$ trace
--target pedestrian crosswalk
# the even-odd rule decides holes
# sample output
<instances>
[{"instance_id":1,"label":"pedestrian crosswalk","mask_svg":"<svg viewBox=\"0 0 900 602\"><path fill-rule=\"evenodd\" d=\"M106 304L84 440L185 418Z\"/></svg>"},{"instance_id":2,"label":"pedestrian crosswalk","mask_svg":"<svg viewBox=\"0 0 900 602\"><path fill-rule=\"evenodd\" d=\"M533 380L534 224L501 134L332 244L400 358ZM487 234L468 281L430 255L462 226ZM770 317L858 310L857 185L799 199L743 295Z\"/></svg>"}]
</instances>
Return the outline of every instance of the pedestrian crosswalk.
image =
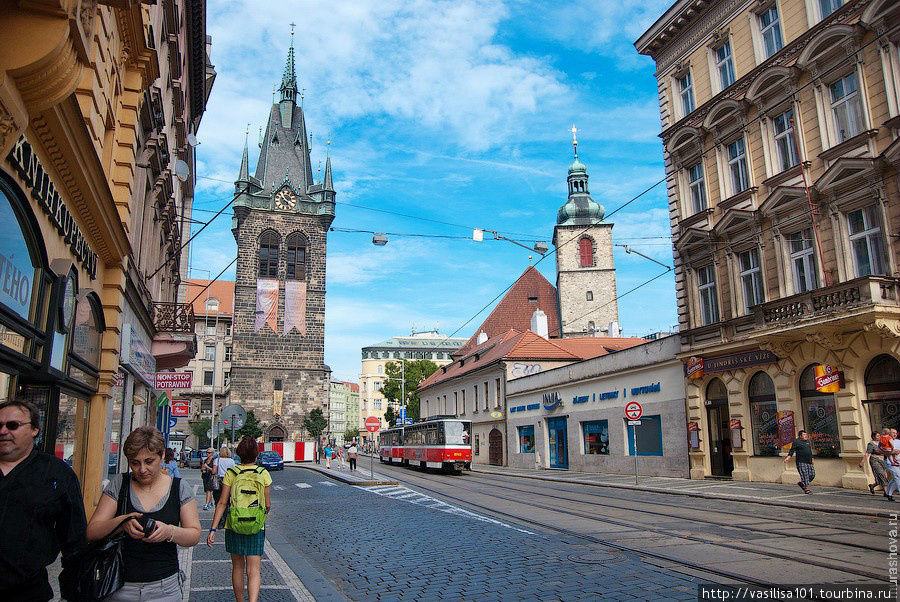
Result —
<instances>
[{"instance_id":1,"label":"pedestrian crosswalk","mask_svg":"<svg viewBox=\"0 0 900 602\"><path fill-rule=\"evenodd\" d=\"M307 488L311 488L312 487L310 484L302 482L298 483L295 483L295 486L301 489Z\"/></svg>"},{"instance_id":2,"label":"pedestrian crosswalk","mask_svg":"<svg viewBox=\"0 0 900 602\"><path fill-rule=\"evenodd\" d=\"M476 513L402 486L375 486L373 487L357 487L361 489L381 496L400 500L450 514L498 525L524 534L535 535L535 533L507 523Z\"/></svg>"}]
</instances>

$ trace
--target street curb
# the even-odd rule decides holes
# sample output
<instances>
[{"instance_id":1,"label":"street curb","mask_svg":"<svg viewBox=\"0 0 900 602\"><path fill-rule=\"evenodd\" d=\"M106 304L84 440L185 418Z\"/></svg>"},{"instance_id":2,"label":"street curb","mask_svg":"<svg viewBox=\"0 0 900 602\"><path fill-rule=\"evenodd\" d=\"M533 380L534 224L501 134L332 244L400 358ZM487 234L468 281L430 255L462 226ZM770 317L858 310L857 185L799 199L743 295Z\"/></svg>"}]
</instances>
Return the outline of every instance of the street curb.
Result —
<instances>
[{"instance_id":1,"label":"street curb","mask_svg":"<svg viewBox=\"0 0 900 602\"><path fill-rule=\"evenodd\" d=\"M848 514L884 518L889 518L896 516L896 512L848 507L844 506L840 507L827 506L806 502L783 502L775 500L765 500L737 495L719 494L711 494L700 492L689 492L658 487L640 486L620 484L578 481L539 475L532 475L514 474L473 467L473 472L502 476L524 478L552 482L641 491L715 500L732 501L789 508L810 510L834 514Z\"/></svg>"},{"instance_id":2,"label":"street curb","mask_svg":"<svg viewBox=\"0 0 900 602\"><path fill-rule=\"evenodd\" d=\"M322 468L317 466L303 465L298 465L285 465L295 468L301 468L313 471L348 485L359 486L394 485L399 485L399 481L383 480L366 480L350 478L335 471Z\"/></svg>"},{"instance_id":3,"label":"street curb","mask_svg":"<svg viewBox=\"0 0 900 602\"><path fill-rule=\"evenodd\" d=\"M267 524L266 533L267 543L273 547L317 602L349 602L349 598L345 595L322 573L313 566L302 553L293 546L277 526Z\"/></svg>"}]
</instances>

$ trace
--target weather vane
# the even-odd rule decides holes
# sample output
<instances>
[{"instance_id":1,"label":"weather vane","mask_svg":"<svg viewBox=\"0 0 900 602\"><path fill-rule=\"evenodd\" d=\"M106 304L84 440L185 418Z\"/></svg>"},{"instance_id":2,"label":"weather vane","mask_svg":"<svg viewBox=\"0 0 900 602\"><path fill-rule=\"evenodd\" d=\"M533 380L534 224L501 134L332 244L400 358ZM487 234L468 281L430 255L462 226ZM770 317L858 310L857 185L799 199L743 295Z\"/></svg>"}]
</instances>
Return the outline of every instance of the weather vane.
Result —
<instances>
[{"instance_id":1,"label":"weather vane","mask_svg":"<svg viewBox=\"0 0 900 602\"><path fill-rule=\"evenodd\" d=\"M578 130L574 124L570 130L572 134L572 143L575 153L576 158L577 156L577 144L578 144L576 135Z\"/></svg>"}]
</instances>

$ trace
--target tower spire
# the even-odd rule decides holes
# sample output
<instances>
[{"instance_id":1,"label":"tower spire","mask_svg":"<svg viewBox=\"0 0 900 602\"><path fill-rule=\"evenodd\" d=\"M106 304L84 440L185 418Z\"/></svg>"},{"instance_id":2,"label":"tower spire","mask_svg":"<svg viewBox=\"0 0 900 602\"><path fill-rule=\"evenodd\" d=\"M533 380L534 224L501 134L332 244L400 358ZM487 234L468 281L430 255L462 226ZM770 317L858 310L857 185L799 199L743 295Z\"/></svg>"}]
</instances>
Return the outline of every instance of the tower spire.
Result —
<instances>
[{"instance_id":1,"label":"tower spire","mask_svg":"<svg viewBox=\"0 0 900 602\"><path fill-rule=\"evenodd\" d=\"M279 89L281 93L281 102L288 101L296 104L297 91L297 81L295 65L294 46L293 41L295 24L291 22L291 38L290 45L284 70L281 85Z\"/></svg>"},{"instance_id":2,"label":"tower spire","mask_svg":"<svg viewBox=\"0 0 900 602\"><path fill-rule=\"evenodd\" d=\"M250 124L248 122L245 132L245 138L242 158L238 182L245 182L249 181L248 137Z\"/></svg>"},{"instance_id":3,"label":"tower spire","mask_svg":"<svg viewBox=\"0 0 900 602\"><path fill-rule=\"evenodd\" d=\"M326 161L323 185L323 189L327 191L334 191L333 184L332 170L330 156L330 138L326 143L328 149L326 155Z\"/></svg>"}]
</instances>

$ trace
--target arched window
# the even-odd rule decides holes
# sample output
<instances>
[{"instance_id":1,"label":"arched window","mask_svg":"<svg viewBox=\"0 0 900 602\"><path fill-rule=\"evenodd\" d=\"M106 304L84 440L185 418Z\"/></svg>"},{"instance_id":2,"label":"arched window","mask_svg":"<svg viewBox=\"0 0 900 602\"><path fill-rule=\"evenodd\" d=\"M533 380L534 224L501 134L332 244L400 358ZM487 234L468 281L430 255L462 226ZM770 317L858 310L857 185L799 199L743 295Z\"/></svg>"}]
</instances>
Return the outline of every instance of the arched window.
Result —
<instances>
[{"instance_id":1,"label":"arched window","mask_svg":"<svg viewBox=\"0 0 900 602\"><path fill-rule=\"evenodd\" d=\"M723 382L719 379L715 378L708 384L706 393L707 405L723 405L727 404L728 396L727 390Z\"/></svg>"},{"instance_id":2,"label":"arched window","mask_svg":"<svg viewBox=\"0 0 900 602\"><path fill-rule=\"evenodd\" d=\"M593 254L593 242L589 237L585 237L579 240L579 265L582 267L593 267L594 263Z\"/></svg>"},{"instance_id":3,"label":"arched window","mask_svg":"<svg viewBox=\"0 0 900 602\"><path fill-rule=\"evenodd\" d=\"M815 385L816 365L810 365L801 374L799 385L805 428L809 435L813 451L816 456L834 458L839 457L841 449L840 442L840 434L834 394L818 392Z\"/></svg>"},{"instance_id":4,"label":"arched window","mask_svg":"<svg viewBox=\"0 0 900 602\"><path fill-rule=\"evenodd\" d=\"M869 365L865 373L866 398L865 403L869 411L870 423L872 430L879 430L885 427L897 429L900 424L900 361L887 354L876 357Z\"/></svg>"},{"instance_id":5,"label":"arched window","mask_svg":"<svg viewBox=\"0 0 900 602\"><path fill-rule=\"evenodd\" d=\"M274 278L278 276L278 266L280 238L276 232L272 231L266 231L260 236L259 243L259 277Z\"/></svg>"},{"instance_id":6,"label":"arched window","mask_svg":"<svg viewBox=\"0 0 900 602\"><path fill-rule=\"evenodd\" d=\"M299 232L295 232L287 237L286 242L286 280L306 280L306 254L307 244L305 236Z\"/></svg>"},{"instance_id":7,"label":"arched window","mask_svg":"<svg viewBox=\"0 0 900 602\"><path fill-rule=\"evenodd\" d=\"M753 375L749 382L748 393L751 415L754 454L758 456L777 456L780 450L777 416L777 408L774 383L769 375L761 371Z\"/></svg>"}]
</instances>

